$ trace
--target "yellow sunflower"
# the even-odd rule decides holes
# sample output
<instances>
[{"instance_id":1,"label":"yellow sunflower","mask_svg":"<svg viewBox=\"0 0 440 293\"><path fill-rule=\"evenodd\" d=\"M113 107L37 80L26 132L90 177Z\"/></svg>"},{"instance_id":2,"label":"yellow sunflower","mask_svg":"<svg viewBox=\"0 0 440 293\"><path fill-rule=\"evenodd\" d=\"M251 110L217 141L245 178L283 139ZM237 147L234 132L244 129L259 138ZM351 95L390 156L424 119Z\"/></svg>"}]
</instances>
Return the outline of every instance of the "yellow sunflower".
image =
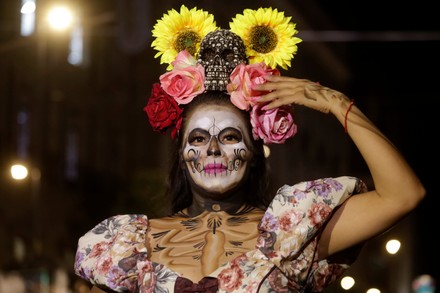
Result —
<instances>
[{"instance_id":1,"label":"yellow sunflower","mask_svg":"<svg viewBox=\"0 0 440 293\"><path fill-rule=\"evenodd\" d=\"M161 56L160 63L169 63L167 70L171 70L173 67L171 63L176 57L179 52L185 49L194 57L195 57L199 49L201 40L203 39L206 34L217 29L216 24L214 20L214 16L200 9L198 11L196 7L189 10L186 6L182 5L179 12L173 9L168 11L168 14L164 14L162 18L157 21L153 28L152 33L153 37L155 37L151 45L154 49L158 51L154 57L156 58Z\"/></svg>"},{"instance_id":2,"label":"yellow sunflower","mask_svg":"<svg viewBox=\"0 0 440 293\"><path fill-rule=\"evenodd\" d=\"M297 52L297 44L303 41L299 38L294 36L299 32L295 29L296 24L291 21L291 17L285 17L284 12L280 12L276 9L268 8L260 8L257 10L245 9L242 14L237 14L230 24L230 30L240 36L243 40L246 48L250 63L256 63L263 62L273 69L279 66L284 69L288 69L291 65L291 60Z\"/></svg>"}]
</instances>

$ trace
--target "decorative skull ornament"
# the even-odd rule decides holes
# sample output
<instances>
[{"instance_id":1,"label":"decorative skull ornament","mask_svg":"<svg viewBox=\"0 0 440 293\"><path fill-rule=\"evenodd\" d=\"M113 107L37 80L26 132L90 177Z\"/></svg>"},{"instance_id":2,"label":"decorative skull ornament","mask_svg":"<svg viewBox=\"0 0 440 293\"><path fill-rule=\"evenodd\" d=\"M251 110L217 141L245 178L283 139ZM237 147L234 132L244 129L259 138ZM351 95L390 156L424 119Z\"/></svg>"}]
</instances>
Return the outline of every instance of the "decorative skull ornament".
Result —
<instances>
[{"instance_id":1,"label":"decorative skull ornament","mask_svg":"<svg viewBox=\"0 0 440 293\"><path fill-rule=\"evenodd\" d=\"M225 91L228 83L230 75L237 65L241 63L248 64L245 45L239 36L227 29L220 29L209 33L205 36L200 45L197 63L201 64L205 69L205 90L216 90Z\"/></svg>"}]
</instances>

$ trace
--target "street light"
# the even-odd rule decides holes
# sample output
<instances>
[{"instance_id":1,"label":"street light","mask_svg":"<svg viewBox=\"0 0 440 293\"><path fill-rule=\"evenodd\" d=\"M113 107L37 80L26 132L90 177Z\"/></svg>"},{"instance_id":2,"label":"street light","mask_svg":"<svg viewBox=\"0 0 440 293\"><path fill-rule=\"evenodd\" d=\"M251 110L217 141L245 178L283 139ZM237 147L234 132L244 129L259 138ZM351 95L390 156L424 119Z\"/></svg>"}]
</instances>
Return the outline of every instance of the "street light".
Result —
<instances>
[{"instance_id":1,"label":"street light","mask_svg":"<svg viewBox=\"0 0 440 293\"><path fill-rule=\"evenodd\" d=\"M387 241L386 245L386 249L388 253L392 254L396 254L399 250L401 245L400 241L395 239L393 239L388 241Z\"/></svg>"},{"instance_id":2,"label":"street light","mask_svg":"<svg viewBox=\"0 0 440 293\"><path fill-rule=\"evenodd\" d=\"M342 278L340 283L341 287L345 290L349 290L350 289L354 286L355 282L354 278L350 276L346 276Z\"/></svg>"},{"instance_id":3,"label":"street light","mask_svg":"<svg viewBox=\"0 0 440 293\"><path fill-rule=\"evenodd\" d=\"M12 178L16 180L21 180L25 179L28 175L28 169L23 165L19 164L15 164L11 166L10 170Z\"/></svg>"},{"instance_id":4,"label":"street light","mask_svg":"<svg viewBox=\"0 0 440 293\"><path fill-rule=\"evenodd\" d=\"M66 6L54 6L48 11L47 18L48 23L50 27L51 28L57 31L64 31L72 27L74 19L73 13L71 9Z\"/></svg>"},{"instance_id":5,"label":"street light","mask_svg":"<svg viewBox=\"0 0 440 293\"><path fill-rule=\"evenodd\" d=\"M73 11L74 10L67 6L57 5L49 8L44 14L44 21L48 23L47 27L52 30L59 31L64 31L68 29L72 28L74 22L75 16ZM36 0L22 0L22 5L20 10L21 16L21 36L29 36L34 33L35 25L35 14L37 9Z\"/></svg>"}]
</instances>

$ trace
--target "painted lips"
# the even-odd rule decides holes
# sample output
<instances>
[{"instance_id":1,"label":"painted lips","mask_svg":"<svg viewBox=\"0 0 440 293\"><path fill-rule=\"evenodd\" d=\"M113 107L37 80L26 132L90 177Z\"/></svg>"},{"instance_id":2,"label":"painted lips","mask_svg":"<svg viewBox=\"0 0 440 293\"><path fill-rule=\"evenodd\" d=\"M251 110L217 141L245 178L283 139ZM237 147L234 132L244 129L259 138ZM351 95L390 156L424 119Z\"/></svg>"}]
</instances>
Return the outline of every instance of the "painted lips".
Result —
<instances>
[{"instance_id":1,"label":"painted lips","mask_svg":"<svg viewBox=\"0 0 440 293\"><path fill-rule=\"evenodd\" d=\"M222 173L227 171L227 167L225 165L221 164L209 164L204 167L204 172L208 174L215 174Z\"/></svg>"}]
</instances>

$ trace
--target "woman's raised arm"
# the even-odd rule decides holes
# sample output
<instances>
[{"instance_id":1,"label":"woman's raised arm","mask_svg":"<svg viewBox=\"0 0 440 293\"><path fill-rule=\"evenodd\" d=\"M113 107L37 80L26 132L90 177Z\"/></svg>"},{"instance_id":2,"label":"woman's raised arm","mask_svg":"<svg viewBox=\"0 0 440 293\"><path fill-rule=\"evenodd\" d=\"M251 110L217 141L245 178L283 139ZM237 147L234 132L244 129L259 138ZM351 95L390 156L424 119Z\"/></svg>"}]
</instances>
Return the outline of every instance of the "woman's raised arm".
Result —
<instances>
[{"instance_id":1,"label":"woman's raised arm","mask_svg":"<svg viewBox=\"0 0 440 293\"><path fill-rule=\"evenodd\" d=\"M374 190L351 197L336 212L327 225L320 240L320 259L367 240L386 231L414 209L425 196L425 189L418 177L400 152L348 97L337 91L308 80L289 77L275 76L267 76L268 82L255 88L261 90L270 90L270 93L261 97L258 102L268 103L267 107L271 108L288 104L302 105L326 113L331 113L338 119L342 126L341 131L346 131L353 141L367 164L374 183Z\"/></svg>"}]
</instances>

